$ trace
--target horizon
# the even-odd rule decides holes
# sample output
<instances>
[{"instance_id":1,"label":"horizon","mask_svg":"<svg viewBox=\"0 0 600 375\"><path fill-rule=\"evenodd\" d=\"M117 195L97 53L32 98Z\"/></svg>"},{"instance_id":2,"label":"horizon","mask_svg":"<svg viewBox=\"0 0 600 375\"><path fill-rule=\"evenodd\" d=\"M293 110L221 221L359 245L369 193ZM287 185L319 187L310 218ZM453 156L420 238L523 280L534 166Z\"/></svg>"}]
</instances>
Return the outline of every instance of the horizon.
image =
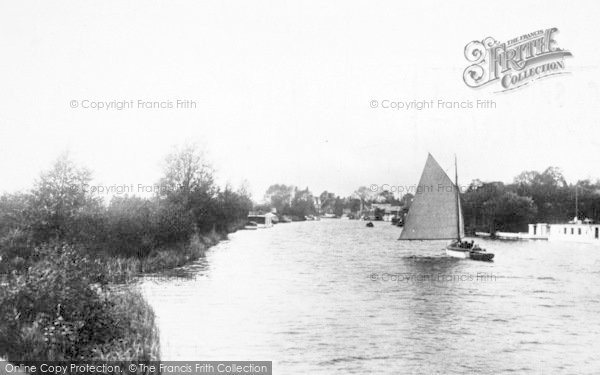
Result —
<instances>
[{"instance_id":1,"label":"horizon","mask_svg":"<svg viewBox=\"0 0 600 375\"><path fill-rule=\"evenodd\" d=\"M158 175L154 181L147 183L136 183L132 182L120 184L105 184L97 181L93 168L83 164L73 157L70 151L63 151L57 158L48 163L47 167L40 171L27 188L10 191L0 191L0 195L26 193L34 188L35 183L43 173L48 171L51 167L62 155L66 155L77 167L84 168L90 172L92 179L86 187L91 194L101 198L106 205L115 196L135 196L143 198L152 198L158 190L163 188L159 180L164 176ZM410 193L414 195L419 184L418 179L416 183L403 185L383 184L364 184L357 186L347 194L342 194L327 188L318 191L306 185L297 185L280 181L275 181L268 185L260 196L251 192L251 199L256 204L268 203L263 199L269 186L278 184L290 186L300 189L307 189L316 197L325 192L332 193L341 198L350 198L361 188L367 188L374 196L384 192L391 192L397 199L401 199L405 193ZM476 177L468 182L460 183L460 173L459 180L460 190L464 192L473 182L478 181L482 183L501 183L505 185L510 185L515 183L514 179L523 172L535 172L542 173L550 168L557 168L563 175L568 187L574 186L580 182L588 180L592 183L600 183L600 177L569 181L564 175L564 171L558 166L548 166L539 170L524 170L517 173L508 181L503 181L496 179L484 180ZM244 182L235 186L227 182L219 181L218 171L214 176L218 187L222 189L228 184L235 190L244 187ZM444 170L447 176L453 166Z\"/></svg>"}]
</instances>

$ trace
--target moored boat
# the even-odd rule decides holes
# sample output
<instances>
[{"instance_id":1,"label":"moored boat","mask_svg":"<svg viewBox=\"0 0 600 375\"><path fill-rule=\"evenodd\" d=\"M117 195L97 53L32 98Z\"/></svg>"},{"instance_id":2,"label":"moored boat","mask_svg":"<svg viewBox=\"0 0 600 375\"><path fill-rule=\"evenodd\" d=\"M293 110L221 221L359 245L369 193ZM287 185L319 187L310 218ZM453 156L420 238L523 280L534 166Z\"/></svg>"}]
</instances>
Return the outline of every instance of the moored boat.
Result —
<instances>
[{"instance_id":1,"label":"moored boat","mask_svg":"<svg viewBox=\"0 0 600 375\"><path fill-rule=\"evenodd\" d=\"M244 229L249 230L254 230L258 229L258 225L257 223L253 221L248 221L244 227Z\"/></svg>"}]
</instances>

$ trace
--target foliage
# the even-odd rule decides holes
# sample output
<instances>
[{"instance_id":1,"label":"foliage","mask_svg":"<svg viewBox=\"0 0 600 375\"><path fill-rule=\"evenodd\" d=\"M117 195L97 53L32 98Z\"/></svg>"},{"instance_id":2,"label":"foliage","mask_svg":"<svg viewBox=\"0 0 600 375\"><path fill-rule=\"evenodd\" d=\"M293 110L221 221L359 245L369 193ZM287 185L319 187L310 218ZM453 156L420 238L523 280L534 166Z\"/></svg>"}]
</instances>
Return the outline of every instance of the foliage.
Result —
<instances>
[{"instance_id":1,"label":"foliage","mask_svg":"<svg viewBox=\"0 0 600 375\"><path fill-rule=\"evenodd\" d=\"M583 180L571 185L567 184L566 180L559 168L550 167L542 172L526 171L518 175L510 185L499 182L483 182L475 179L462 195L463 213L467 231L486 231L492 233L496 231L527 231L527 223L542 222L549 223L570 221L575 215L580 219L588 218L596 222L600 222L600 181ZM398 199L390 191L374 192L367 187L361 186L350 197L342 198L327 190L322 192L319 196L320 207L319 214L334 214L339 217L344 211L350 212L352 217L361 216L356 214L370 209L373 203L385 203L401 206L404 213L408 212L414 198L413 194L407 193ZM303 217L317 208L311 205L311 195L309 189L300 190L295 187L282 184L275 184L270 186L265 195L267 203L259 207L265 212L272 208L276 208L279 214L292 215ZM380 216L384 213L378 208L369 213L375 216Z\"/></svg>"},{"instance_id":2,"label":"foliage","mask_svg":"<svg viewBox=\"0 0 600 375\"><path fill-rule=\"evenodd\" d=\"M28 223L26 216L31 198L29 194L18 193L16 194L5 194L0 197L0 236L6 235L13 230L23 229L27 227Z\"/></svg>"},{"instance_id":3,"label":"foliage","mask_svg":"<svg viewBox=\"0 0 600 375\"><path fill-rule=\"evenodd\" d=\"M302 218L306 216L316 214L315 204L314 198L308 188L300 190L296 187L289 212L291 215Z\"/></svg>"},{"instance_id":4,"label":"foliage","mask_svg":"<svg viewBox=\"0 0 600 375\"><path fill-rule=\"evenodd\" d=\"M93 359L142 361L158 359L158 337L152 311L139 294L122 285L117 288L115 284L140 271L155 271L179 266L203 256L207 249L246 221L251 202L245 186L235 191L228 185L223 191L215 185L212 170L197 149L187 147L168 155L160 193L152 199L125 196L113 198L106 207L87 191L92 176L86 169L77 167L66 155L61 156L49 171L42 173L31 192L0 196L0 271L2 275L0 293L0 356L12 361Z\"/></svg>"},{"instance_id":5,"label":"foliage","mask_svg":"<svg viewBox=\"0 0 600 375\"><path fill-rule=\"evenodd\" d=\"M202 151L198 148L192 145L188 145L181 148L176 149L165 158L165 171L164 176L161 180L161 192L163 196L179 196L187 206L190 194L195 191L203 191L210 195L213 191L215 187L212 167L206 160Z\"/></svg>"},{"instance_id":6,"label":"foliage","mask_svg":"<svg viewBox=\"0 0 600 375\"><path fill-rule=\"evenodd\" d=\"M499 182L483 183L476 180L469 187L462 197L465 222L468 230L473 231L479 230L493 233L497 231L522 231L527 229L527 224L534 219L537 209L533 201L530 197L526 197L520 196L506 187L503 183Z\"/></svg>"},{"instance_id":7,"label":"foliage","mask_svg":"<svg viewBox=\"0 0 600 375\"><path fill-rule=\"evenodd\" d=\"M46 242L50 240L66 240L67 229L73 222L78 213L85 207L98 204L87 191L91 178L90 172L86 169L77 167L67 154L63 154L49 171L42 173L31 193L27 209L27 224L32 230L36 243Z\"/></svg>"},{"instance_id":8,"label":"foliage","mask_svg":"<svg viewBox=\"0 0 600 375\"><path fill-rule=\"evenodd\" d=\"M33 190L27 194L3 195L0 199L0 272L22 269L28 264L33 246L53 241L61 241L78 245L86 253L101 257L108 256L146 258L156 249L178 248L182 245L189 245L192 237L212 232L227 233L235 230L244 224L252 204L245 186L236 191L230 186L221 191L214 183L213 172L200 151L192 147L184 147L167 156L164 176L161 180L162 188L159 195L151 199L123 196L115 196L106 207L91 195L87 188L92 178L88 169L77 167L67 154L62 155L49 171L42 173Z\"/></svg>"},{"instance_id":9,"label":"foliage","mask_svg":"<svg viewBox=\"0 0 600 375\"><path fill-rule=\"evenodd\" d=\"M143 343L136 359L157 358L157 336L151 332L155 331L152 310L146 305L117 306L121 299L116 299L108 286L108 281L101 262L82 255L80 249L67 245L45 245L34 249L36 261L23 274L15 274L8 279L8 285L0 290L0 355L11 361L44 360L83 360L98 359L100 354L110 352L116 343L131 342ZM138 314L145 314L147 319L137 322Z\"/></svg>"},{"instance_id":10,"label":"foliage","mask_svg":"<svg viewBox=\"0 0 600 375\"><path fill-rule=\"evenodd\" d=\"M511 187L515 192L521 196L527 196L532 198L536 205L538 210L535 218L536 222L548 222L559 221L563 222L575 216L573 210L574 204L570 206L570 190L560 170L554 167L549 167L542 173L534 171L527 171L520 174L515 178L514 183Z\"/></svg>"},{"instance_id":11,"label":"foliage","mask_svg":"<svg viewBox=\"0 0 600 375\"><path fill-rule=\"evenodd\" d=\"M133 197L114 197L111 202L106 212L106 226L105 249L114 255L118 255L128 257L135 256L139 258L143 258L149 254L152 249L156 247L155 235L157 226L157 221L156 206L149 201L141 198Z\"/></svg>"},{"instance_id":12,"label":"foliage","mask_svg":"<svg viewBox=\"0 0 600 375\"><path fill-rule=\"evenodd\" d=\"M270 203L271 207L276 209L277 214L289 214L295 189L294 187L282 184L274 184L269 187L266 192L264 197L265 201Z\"/></svg>"}]
</instances>

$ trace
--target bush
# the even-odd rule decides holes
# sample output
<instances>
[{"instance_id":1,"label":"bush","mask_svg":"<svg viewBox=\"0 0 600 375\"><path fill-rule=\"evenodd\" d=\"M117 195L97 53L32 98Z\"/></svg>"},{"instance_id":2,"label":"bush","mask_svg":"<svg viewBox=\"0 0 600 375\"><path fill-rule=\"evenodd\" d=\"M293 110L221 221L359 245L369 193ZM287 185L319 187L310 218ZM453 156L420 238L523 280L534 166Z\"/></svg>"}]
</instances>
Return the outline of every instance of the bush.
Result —
<instances>
[{"instance_id":1,"label":"bush","mask_svg":"<svg viewBox=\"0 0 600 375\"><path fill-rule=\"evenodd\" d=\"M157 358L158 337L155 331L153 314L149 306L141 301L141 296L125 290L116 295L108 286L108 280L101 262L82 256L81 252L68 245L37 247L35 256L39 259L24 274L16 274L8 279L8 285L0 290L0 355L10 361L51 360L94 360L113 353L124 345L137 348L131 358L138 360ZM117 305L129 300L125 306ZM129 303L135 299L135 304Z\"/></svg>"},{"instance_id":2,"label":"bush","mask_svg":"<svg viewBox=\"0 0 600 375\"><path fill-rule=\"evenodd\" d=\"M156 238L159 246L169 245L187 241L192 233L194 233L194 227L191 213L186 209L182 203L173 201L169 199L160 200L158 211Z\"/></svg>"},{"instance_id":3,"label":"bush","mask_svg":"<svg viewBox=\"0 0 600 375\"><path fill-rule=\"evenodd\" d=\"M29 235L26 231L19 229L11 229L6 235L0 238L0 274L5 274L11 271L15 271L19 272L25 269L33 253L30 241Z\"/></svg>"},{"instance_id":4,"label":"bush","mask_svg":"<svg viewBox=\"0 0 600 375\"><path fill-rule=\"evenodd\" d=\"M110 312L115 319L120 322L119 328L122 333L121 337L112 340L108 343L98 347L93 350L94 360L109 361L151 361L156 361L160 360L159 354L160 350L159 339L159 330L154 326L155 317L154 312L139 292L125 289L120 292L115 292L112 299L113 303Z\"/></svg>"},{"instance_id":5,"label":"bush","mask_svg":"<svg viewBox=\"0 0 600 375\"><path fill-rule=\"evenodd\" d=\"M139 198L117 197L112 200L106 212L106 224L105 251L113 255L142 258L148 255L152 249L156 247L156 241L155 237L156 227L156 206L153 202Z\"/></svg>"}]
</instances>

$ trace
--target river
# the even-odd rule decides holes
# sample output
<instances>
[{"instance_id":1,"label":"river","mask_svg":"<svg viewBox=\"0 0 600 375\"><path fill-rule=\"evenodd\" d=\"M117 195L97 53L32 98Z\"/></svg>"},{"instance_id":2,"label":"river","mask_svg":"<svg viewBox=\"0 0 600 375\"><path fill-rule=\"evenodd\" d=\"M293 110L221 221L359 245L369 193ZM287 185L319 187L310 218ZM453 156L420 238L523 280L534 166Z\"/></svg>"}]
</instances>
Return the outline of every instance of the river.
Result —
<instances>
[{"instance_id":1,"label":"river","mask_svg":"<svg viewBox=\"0 0 600 375\"><path fill-rule=\"evenodd\" d=\"M332 219L313 222L279 224L273 228L233 233L229 239L210 249L205 259L177 270L144 277L141 289L155 310L160 331L162 360L273 360L273 374L346 374L519 373L598 373L600 366L597 346L600 335L600 248L592 245L541 241L477 241L497 254L493 263L447 258L442 249L445 243L397 241L401 229L384 222L375 222L375 228L366 228L364 222Z\"/></svg>"}]
</instances>

